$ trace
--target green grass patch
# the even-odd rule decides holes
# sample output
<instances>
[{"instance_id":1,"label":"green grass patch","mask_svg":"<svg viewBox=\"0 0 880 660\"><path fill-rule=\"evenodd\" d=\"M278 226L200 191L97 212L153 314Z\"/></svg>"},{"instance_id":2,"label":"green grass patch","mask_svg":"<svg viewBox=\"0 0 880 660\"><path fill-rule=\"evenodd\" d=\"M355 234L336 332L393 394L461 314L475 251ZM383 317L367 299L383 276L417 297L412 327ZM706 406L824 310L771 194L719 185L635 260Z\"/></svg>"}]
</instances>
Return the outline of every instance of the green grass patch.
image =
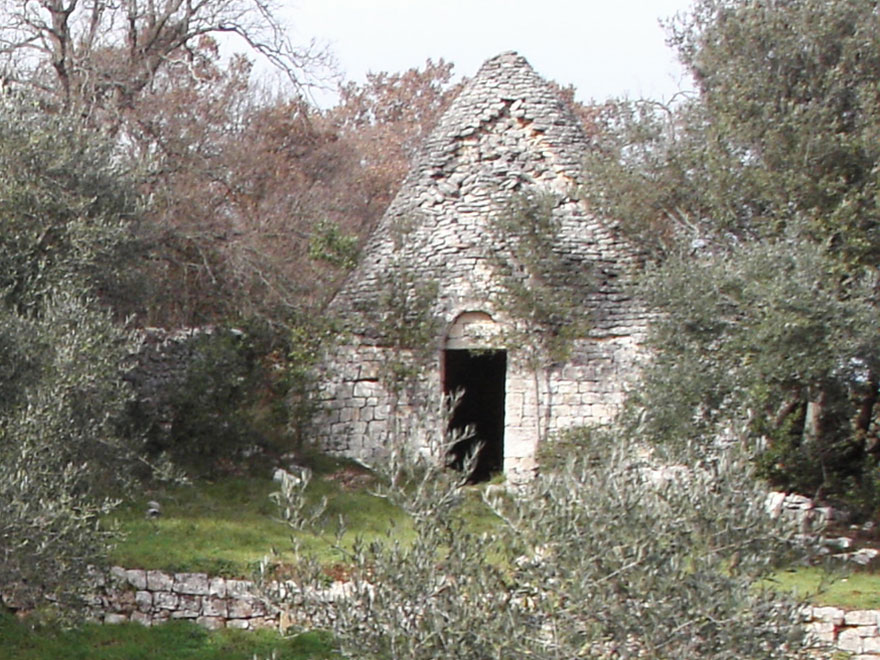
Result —
<instances>
[{"instance_id":1,"label":"green grass patch","mask_svg":"<svg viewBox=\"0 0 880 660\"><path fill-rule=\"evenodd\" d=\"M33 627L7 614L0 614L0 655L6 660L248 660L257 659L296 660L318 659L338 657L333 651L331 635L319 631L306 633L287 639L272 631L243 631L227 629L209 633L192 622L174 621L154 627L146 627L136 624L103 625L85 624L77 628L67 630L52 626Z\"/></svg>"},{"instance_id":2,"label":"green grass patch","mask_svg":"<svg viewBox=\"0 0 880 660\"><path fill-rule=\"evenodd\" d=\"M350 546L358 535L368 539L386 538L389 532L404 540L412 533L409 521L401 511L385 500L370 494L366 488L349 489L331 475L315 477L309 487L308 496L315 503L325 496L328 501L327 509L315 528L296 532L278 518L278 509L268 496L278 489L278 484L267 478L237 476L215 481L196 481L190 485L169 487L150 491L120 507L112 517L124 533L124 540L112 551L111 562L127 567L186 572L205 572L213 575L249 576L266 555L275 554L275 561L292 562L294 538L298 540L302 550L329 564L340 560L335 545L340 514L346 520L346 532L342 538L343 546ZM162 516L148 520L145 515L149 500L161 502Z\"/></svg>"},{"instance_id":3,"label":"green grass patch","mask_svg":"<svg viewBox=\"0 0 880 660\"><path fill-rule=\"evenodd\" d=\"M147 490L134 500L125 503L111 516L124 533L124 540L112 551L111 562L130 568L153 569L178 572L202 572L230 577L250 577L263 558L271 554L277 563L295 562L294 543L299 545L300 551L329 566L345 561L336 544L340 520L344 520L344 533L341 538L341 548L350 549L358 537L366 541L392 539L406 543L413 538L412 524L407 515L386 499L372 494L372 476L359 467L328 458L316 465L306 494L313 505L326 497L328 506L315 526L297 532L279 519L279 511L269 495L279 489L279 485L267 477L237 476L214 480L196 480L191 484ZM480 495L481 487L468 487L460 512L468 530L475 533L490 532L499 524L498 518L483 504ZM146 519L145 514L149 500L159 501L163 512L157 519Z\"/></svg>"},{"instance_id":4,"label":"green grass patch","mask_svg":"<svg viewBox=\"0 0 880 660\"><path fill-rule=\"evenodd\" d=\"M839 607L849 609L880 609L880 575L871 572L857 571L835 574L830 574L821 567L798 567L777 572L768 583L772 588L793 593L796 597L805 598L812 604Z\"/></svg>"},{"instance_id":5,"label":"green grass patch","mask_svg":"<svg viewBox=\"0 0 880 660\"><path fill-rule=\"evenodd\" d=\"M497 530L501 522L500 518L484 503L482 494L488 485L484 484L466 487L463 500L456 514L465 522L468 531L475 534L486 533L491 533Z\"/></svg>"},{"instance_id":6,"label":"green grass patch","mask_svg":"<svg viewBox=\"0 0 880 660\"><path fill-rule=\"evenodd\" d=\"M142 496L124 505L113 515L125 534L125 540L113 551L112 562L126 567L186 572L202 572L233 577L249 577L264 557L274 552L274 560L280 563L296 561L292 549L296 540L302 553L313 556L329 567L346 562L336 545L339 520L344 517L346 530L342 538L342 547L349 550L358 536L367 541L395 539L405 543L414 537L411 522L402 511L383 498L372 495L368 486L369 477L352 466L326 459L310 484L307 495L313 503L327 497L327 509L315 528L295 531L278 519L278 510L269 497L279 486L268 478L238 476L145 492ZM801 567L777 572L768 583L771 588L793 592L815 604L862 609L880 609L880 575L865 571L856 571L830 579L821 567ZM492 532L500 522L481 500L479 487L468 487L459 513L469 532ZM161 503L163 514L151 520L144 517L148 501L155 499Z\"/></svg>"}]
</instances>

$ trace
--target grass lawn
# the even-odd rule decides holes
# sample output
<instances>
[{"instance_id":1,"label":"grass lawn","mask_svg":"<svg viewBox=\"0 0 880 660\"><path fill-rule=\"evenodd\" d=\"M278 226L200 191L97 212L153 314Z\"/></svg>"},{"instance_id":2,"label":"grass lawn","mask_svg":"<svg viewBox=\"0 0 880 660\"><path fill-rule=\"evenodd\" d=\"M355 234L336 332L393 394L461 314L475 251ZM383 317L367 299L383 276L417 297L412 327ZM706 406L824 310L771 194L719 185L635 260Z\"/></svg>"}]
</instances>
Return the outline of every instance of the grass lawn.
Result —
<instances>
[{"instance_id":1,"label":"grass lawn","mask_svg":"<svg viewBox=\"0 0 880 660\"><path fill-rule=\"evenodd\" d=\"M250 577L262 558L274 550L281 562L292 560L293 539L297 538L303 551L313 554L329 566L340 562L341 558L335 544L339 516L344 516L346 523L343 545L350 545L358 535L368 540L392 537L405 541L413 535L407 516L386 500L369 494L370 475L354 465L324 460L316 469L308 493L313 502L326 495L329 503L317 536L312 529L297 533L278 520L276 507L269 497L279 486L267 477L238 476L145 492L142 496L122 506L113 516L127 536L112 554L112 562L126 567L186 572L203 572L231 577ZM880 574L861 570L829 580L828 575L819 567L801 567L778 572L770 582L772 588L792 591L816 604L856 609L880 608ZM464 502L462 513L472 531L489 531L498 521L480 501L478 488L474 487ZM148 500L161 502L162 516L149 521L144 515Z\"/></svg>"},{"instance_id":2,"label":"grass lawn","mask_svg":"<svg viewBox=\"0 0 880 660\"><path fill-rule=\"evenodd\" d=\"M0 656L5 660L254 660L314 660L337 657L333 652L330 635L319 632L312 632L285 639L273 631L242 631L227 629L209 633L192 622L174 621L150 628L135 624L104 625L88 624L67 631L54 626L32 627L7 614L0 614Z\"/></svg>"},{"instance_id":3,"label":"grass lawn","mask_svg":"<svg viewBox=\"0 0 880 660\"><path fill-rule=\"evenodd\" d=\"M113 562L127 567L248 577L266 553L277 550L281 561L292 559L292 537L296 537L304 550L313 553L331 567L342 559L334 546L339 515L347 519L343 546L360 536L370 540L391 537L405 541L413 535L407 516L386 500L370 494L371 475L348 463L325 463L316 473L307 492L313 502L325 496L329 502L317 536L312 529L297 533L278 520L276 507L269 497L279 486L267 476L235 476L213 481L199 480L190 485L145 490L142 495L120 507L113 516L127 536L114 552ZM87 624L71 630L48 626L34 628L7 614L0 614L0 656L4 660L82 659L87 660L314 660L334 657L331 636L317 631L286 639L271 631L240 631L227 629L209 633L190 622L174 621L148 629L135 623L107 626ZM880 608L880 574L859 570L830 582L821 568L803 567L778 572L770 582L771 588L791 590L817 604L856 609ZM481 502L479 487L470 488L460 512L472 531L490 531L499 521ZM144 517L149 500L159 500L163 514L155 520Z\"/></svg>"},{"instance_id":4,"label":"grass lawn","mask_svg":"<svg viewBox=\"0 0 880 660\"><path fill-rule=\"evenodd\" d=\"M344 515L346 523L343 545L350 544L358 535L368 539L384 537L388 534L404 539L411 534L411 528L405 515L386 500L372 495L364 484L370 477L352 466L339 465L314 477L309 486L308 495L316 503L324 495L329 501L317 536L312 529L297 533L279 520L277 508L268 496L279 488L269 477L236 476L214 481L196 481L191 485L170 487L149 491L120 507L112 516L126 536L111 555L113 563L130 568L155 569L184 572L204 572L214 575L249 577L264 556L275 551L280 561L292 560L293 537L298 538L302 548L329 564L340 560L334 547L339 516ZM149 500L161 502L162 515L155 519L146 519L145 514Z\"/></svg>"},{"instance_id":5,"label":"grass lawn","mask_svg":"<svg viewBox=\"0 0 880 660\"><path fill-rule=\"evenodd\" d=\"M198 480L189 485L151 489L117 509L112 517L126 535L114 551L111 561L125 567L249 577L257 563L274 548L282 560L291 558L292 537L298 537L302 547L332 565L341 560L334 547L339 516L344 515L347 526L342 545L351 544L358 535L368 540L391 537L405 541L413 535L411 525L405 514L386 500L369 493L372 476L351 464L322 462L309 486L308 495L315 503L326 495L328 502L319 536L311 530L295 532L277 518L278 511L268 496L279 488L268 476L234 476L214 481ZM0 659L5 660L313 660L335 657L330 635L316 630L287 639L272 631L243 631L227 629L209 633L191 622L173 621L152 627L130 624L109 625L87 624L67 630L51 625L32 626L0 611ZM467 495L461 511L474 531L487 530L498 522L481 502L477 488ZM163 514L154 520L144 517L149 500L160 501Z\"/></svg>"},{"instance_id":6,"label":"grass lawn","mask_svg":"<svg viewBox=\"0 0 880 660\"><path fill-rule=\"evenodd\" d=\"M848 609L880 609L880 574L863 570L856 570L845 574L830 575L820 567L802 567L794 569L779 571L771 581L771 587L793 592L798 596L807 598L811 604L833 606Z\"/></svg>"}]
</instances>

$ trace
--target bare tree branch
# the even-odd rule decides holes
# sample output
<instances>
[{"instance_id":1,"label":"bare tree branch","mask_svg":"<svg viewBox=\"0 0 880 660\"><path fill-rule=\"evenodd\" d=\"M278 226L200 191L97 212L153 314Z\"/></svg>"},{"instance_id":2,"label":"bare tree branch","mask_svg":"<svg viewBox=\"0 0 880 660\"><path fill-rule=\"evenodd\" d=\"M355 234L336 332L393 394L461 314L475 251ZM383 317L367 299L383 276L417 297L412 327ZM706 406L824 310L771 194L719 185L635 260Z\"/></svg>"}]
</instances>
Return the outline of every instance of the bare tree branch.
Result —
<instances>
[{"instance_id":1,"label":"bare tree branch","mask_svg":"<svg viewBox=\"0 0 880 660\"><path fill-rule=\"evenodd\" d=\"M4 78L44 89L55 88L60 106L90 116L97 105L104 110L124 110L130 107L168 64L184 57L200 38L213 35L235 35L249 50L283 72L296 89L329 61L328 55L311 43L298 47L291 43L278 16L276 4L270 0L124 0L115 3L103 0L0 0L0 70L18 73Z\"/></svg>"}]
</instances>

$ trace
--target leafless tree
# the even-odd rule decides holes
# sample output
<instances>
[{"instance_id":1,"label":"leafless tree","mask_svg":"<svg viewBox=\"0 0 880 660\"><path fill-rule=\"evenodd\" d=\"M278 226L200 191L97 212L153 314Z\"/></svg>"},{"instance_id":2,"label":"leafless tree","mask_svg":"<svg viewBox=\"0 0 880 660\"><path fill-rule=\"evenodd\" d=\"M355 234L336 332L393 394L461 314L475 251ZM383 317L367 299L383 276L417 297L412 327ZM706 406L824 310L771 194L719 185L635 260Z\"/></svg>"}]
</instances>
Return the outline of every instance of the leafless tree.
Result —
<instances>
[{"instance_id":1,"label":"leafless tree","mask_svg":"<svg viewBox=\"0 0 880 660\"><path fill-rule=\"evenodd\" d=\"M327 55L314 42L299 47L290 41L279 18L274 0L0 0L0 76L5 85L24 84L36 86L57 96L61 107L88 115L97 107L122 111L129 109L169 63L183 63L193 60L192 51L202 37L226 35L242 40L250 52L259 54L285 73L295 85L300 86L311 69L326 62Z\"/></svg>"}]
</instances>

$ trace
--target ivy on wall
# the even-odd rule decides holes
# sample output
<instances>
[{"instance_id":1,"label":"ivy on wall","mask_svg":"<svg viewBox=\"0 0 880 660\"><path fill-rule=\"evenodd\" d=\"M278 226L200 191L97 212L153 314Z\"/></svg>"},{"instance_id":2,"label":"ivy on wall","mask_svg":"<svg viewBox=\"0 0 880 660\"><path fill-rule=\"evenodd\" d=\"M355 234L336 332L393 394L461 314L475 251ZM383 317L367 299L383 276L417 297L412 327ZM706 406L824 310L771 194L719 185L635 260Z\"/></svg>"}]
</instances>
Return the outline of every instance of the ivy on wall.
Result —
<instances>
[{"instance_id":1,"label":"ivy on wall","mask_svg":"<svg viewBox=\"0 0 880 660\"><path fill-rule=\"evenodd\" d=\"M590 326L587 309L583 302L585 293L593 288L593 276L588 266L560 249L562 224L559 214L554 213L561 203L561 197L553 194L530 192L513 197L505 210L493 218L493 225L500 239L500 248L495 254L494 259L501 288L495 304L521 324L509 331L515 336L508 337L509 344L528 347L535 367L543 363L554 364L568 360L574 340L586 336Z\"/></svg>"}]
</instances>

